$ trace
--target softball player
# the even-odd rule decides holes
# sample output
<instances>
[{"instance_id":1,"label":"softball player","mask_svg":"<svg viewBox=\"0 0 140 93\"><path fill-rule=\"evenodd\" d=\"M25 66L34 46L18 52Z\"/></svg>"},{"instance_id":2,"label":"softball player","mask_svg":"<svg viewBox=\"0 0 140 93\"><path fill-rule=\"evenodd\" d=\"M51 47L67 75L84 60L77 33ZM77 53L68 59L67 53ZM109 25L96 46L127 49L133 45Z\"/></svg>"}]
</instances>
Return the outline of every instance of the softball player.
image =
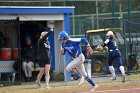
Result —
<instances>
[{"instance_id":1,"label":"softball player","mask_svg":"<svg viewBox=\"0 0 140 93\"><path fill-rule=\"evenodd\" d=\"M86 45L87 49L91 55L92 53L93 55L93 51L89 44L89 43L86 38L69 38L68 34L64 31L62 31L61 33L60 31L58 38L61 42L62 47L61 49L61 53L64 55L67 51L72 58L72 61L66 66L66 70L70 72L70 73L74 75L78 78L79 78L79 86L84 82L84 78L85 79L90 83L92 87L92 91L95 91L95 88L97 88L97 86L87 74L84 67L85 56L83 55L81 47L80 42L82 42ZM79 75L77 72L77 71L80 73Z\"/></svg>"},{"instance_id":2,"label":"softball player","mask_svg":"<svg viewBox=\"0 0 140 93\"><path fill-rule=\"evenodd\" d=\"M107 46L108 47L109 55L108 63L109 65L109 69L112 75L111 79L114 80L116 80L116 76L115 71L113 66L113 62L116 58L117 62L117 64L122 74L122 82L125 82L126 77L124 67L122 66L121 53L118 49L117 46L117 42L114 37L114 33L112 31L108 31L106 35L107 35L108 39L106 39L106 41L104 43L103 47ZM104 49L100 47L100 49L98 50L100 50Z\"/></svg>"}]
</instances>

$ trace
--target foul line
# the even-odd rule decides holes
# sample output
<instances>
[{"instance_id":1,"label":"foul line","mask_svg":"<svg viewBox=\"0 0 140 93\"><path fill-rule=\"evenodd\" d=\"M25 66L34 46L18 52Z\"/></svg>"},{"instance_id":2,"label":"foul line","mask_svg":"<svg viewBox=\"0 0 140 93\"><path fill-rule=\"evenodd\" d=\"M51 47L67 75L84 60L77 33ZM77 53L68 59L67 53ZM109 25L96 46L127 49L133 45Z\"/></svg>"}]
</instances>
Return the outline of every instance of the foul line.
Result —
<instances>
[{"instance_id":1,"label":"foul line","mask_svg":"<svg viewBox=\"0 0 140 93\"><path fill-rule=\"evenodd\" d=\"M140 90L140 88L131 88L133 89L129 88L131 89L121 89L113 90L109 90L97 91L95 92L101 92L99 93L104 92L115 92L122 91L135 90Z\"/></svg>"}]
</instances>

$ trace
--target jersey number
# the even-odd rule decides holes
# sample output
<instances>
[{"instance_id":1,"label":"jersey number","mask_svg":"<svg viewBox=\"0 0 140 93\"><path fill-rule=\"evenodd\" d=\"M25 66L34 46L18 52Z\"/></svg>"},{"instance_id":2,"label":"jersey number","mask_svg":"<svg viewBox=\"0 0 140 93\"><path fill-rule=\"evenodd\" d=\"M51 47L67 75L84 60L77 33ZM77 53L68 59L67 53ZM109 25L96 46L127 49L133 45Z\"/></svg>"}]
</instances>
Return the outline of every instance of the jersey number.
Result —
<instances>
[{"instance_id":1,"label":"jersey number","mask_svg":"<svg viewBox=\"0 0 140 93\"><path fill-rule=\"evenodd\" d=\"M116 46L116 41L114 41L114 46Z\"/></svg>"}]
</instances>

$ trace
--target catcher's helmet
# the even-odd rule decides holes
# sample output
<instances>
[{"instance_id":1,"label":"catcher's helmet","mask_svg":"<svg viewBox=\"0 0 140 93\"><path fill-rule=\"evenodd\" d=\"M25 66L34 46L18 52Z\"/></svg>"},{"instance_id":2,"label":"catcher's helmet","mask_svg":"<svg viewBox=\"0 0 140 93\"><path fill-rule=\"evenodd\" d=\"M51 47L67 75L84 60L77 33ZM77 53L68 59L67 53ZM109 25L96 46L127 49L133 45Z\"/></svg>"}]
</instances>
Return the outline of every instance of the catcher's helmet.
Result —
<instances>
[{"instance_id":1,"label":"catcher's helmet","mask_svg":"<svg viewBox=\"0 0 140 93\"><path fill-rule=\"evenodd\" d=\"M108 36L113 35L114 35L112 31L108 31L106 35Z\"/></svg>"},{"instance_id":2,"label":"catcher's helmet","mask_svg":"<svg viewBox=\"0 0 140 93\"><path fill-rule=\"evenodd\" d=\"M68 33L64 32L66 31L61 31L58 36L58 39L61 40L61 39L68 40L69 38Z\"/></svg>"}]
</instances>

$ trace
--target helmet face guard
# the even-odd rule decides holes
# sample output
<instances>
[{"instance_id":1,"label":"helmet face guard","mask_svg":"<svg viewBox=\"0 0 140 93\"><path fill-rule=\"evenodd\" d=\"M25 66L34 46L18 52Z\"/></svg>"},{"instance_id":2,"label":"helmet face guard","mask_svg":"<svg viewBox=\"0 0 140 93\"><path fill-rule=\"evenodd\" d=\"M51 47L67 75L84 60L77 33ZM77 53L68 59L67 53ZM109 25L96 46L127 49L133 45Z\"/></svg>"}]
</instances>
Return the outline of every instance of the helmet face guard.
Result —
<instances>
[{"instance_id":1,"label":"helmet face guard","mask_svg":"<svg viewBox=\"0 0 140 93\"><path fill-rule=\"evenodd\" d=\"M67 40L69 39L65 37L63 38L57 38L60 40Z\"/></svg>"}]
</instances>

